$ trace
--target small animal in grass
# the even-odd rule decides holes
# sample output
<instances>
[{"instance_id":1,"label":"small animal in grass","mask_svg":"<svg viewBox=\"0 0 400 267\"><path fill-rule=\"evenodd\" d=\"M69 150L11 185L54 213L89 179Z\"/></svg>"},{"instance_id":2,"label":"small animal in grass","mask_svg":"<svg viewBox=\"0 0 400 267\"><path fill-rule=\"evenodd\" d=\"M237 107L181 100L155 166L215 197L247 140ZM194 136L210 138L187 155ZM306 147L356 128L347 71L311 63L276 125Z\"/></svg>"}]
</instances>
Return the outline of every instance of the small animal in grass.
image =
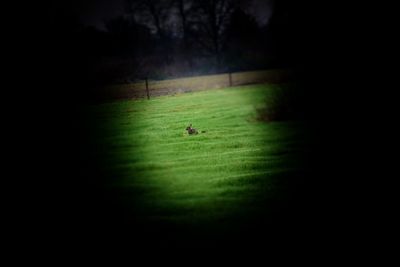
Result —
<instances>
[{"instance_id":1,"label":"small animal in grass","mask_svg":"<svg viewBox=\"0 0 400 267\"><path fill-rule=\"evenodd\" d=\"M187 131L189 135L196 134L197 134L200 132L194 128L192 128L192 124L190 124L187 128L186 126L186 131ZM201 131L201 133L205 133L207 131Z\"/></svg>"}]
</instances>

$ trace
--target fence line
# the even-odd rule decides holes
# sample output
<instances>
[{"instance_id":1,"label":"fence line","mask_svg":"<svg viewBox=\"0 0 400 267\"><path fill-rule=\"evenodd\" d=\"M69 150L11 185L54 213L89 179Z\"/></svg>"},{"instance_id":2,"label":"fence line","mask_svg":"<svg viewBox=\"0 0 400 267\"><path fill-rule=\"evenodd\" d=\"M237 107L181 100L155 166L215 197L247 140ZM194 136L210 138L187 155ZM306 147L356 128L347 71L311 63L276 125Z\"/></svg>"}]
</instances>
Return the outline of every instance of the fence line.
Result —
<instances>
[{"instance_id":1,"label":"fence line","mask_svg":"<svg viewBox=\"0 0 400 267\"><path fill-rule=\"evenodd\" d=\"M139 82L127 84L114 85L107 88L105 93L111 98L145 98L150 99L151 96L156 96L173 94L204 90L243 85L249 84L266 83L280 83L290 80L292 71L285 69L276 69L272 70L252 71L229 73L210 75L172 79L157 81L153 81L146 78L143 82Z\"/></svg>"}]
</instances>

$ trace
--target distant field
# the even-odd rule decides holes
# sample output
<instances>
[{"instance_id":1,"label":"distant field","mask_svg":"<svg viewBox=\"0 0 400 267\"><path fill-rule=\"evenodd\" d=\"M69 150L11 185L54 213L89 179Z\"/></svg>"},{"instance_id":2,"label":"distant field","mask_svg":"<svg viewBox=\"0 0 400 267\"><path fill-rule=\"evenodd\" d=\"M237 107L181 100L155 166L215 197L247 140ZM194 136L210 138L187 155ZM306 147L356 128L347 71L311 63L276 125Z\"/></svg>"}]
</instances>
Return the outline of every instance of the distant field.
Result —
<instances>
[{"instance_id":1,"label":"distant field","mask_svg":"<svg viewBox=\"0 0 400 267\"><path fill-rule=\"evenodd\" d=\"M178 236L188 238L204 238L208 235L218 235L222 238L237 231L250 220L261 218L268 221L272 210L282 201L290 195L290 174L302 168L299 159L305 148L305 133L300 122L272 122L268 123L259 120L257 110L265 108L277 92L285 89L277 85L253 85L188 93L172 96L162 96L149 100L122 101L94 106L90 109L91 117L95 119L97 138L95 142L105 168L110 175L109 188L118 191L119 200L143 228L137 231L164 231L162 229L174 229ZM190 137L184 129L190 122L197 129L207 131ZM169 238L179 238L175 235Z\"/></svg>"},{"instance_id":2,"label":"distant field","mask_svg":"<svg viewBox=\"0 0 400 267\"><path fill-rule=\"evenodd\" d=\"M174 79L158 81L154 80L149 80L149 89L151 97L163 95L180 93L184 92L227 87L229 86L229 74L220 74L216 75L211 75ZM289 70L275 70L253 71L232 73L231 77L232 85L236 86L240 85L260 83L279 83L289 78ZM135 83L125 84L121 84L108 87L106 93L109 98L128 98L133 99L146 97L146 92L145 81L141 81Z\"/></svg>"}]
</instances>

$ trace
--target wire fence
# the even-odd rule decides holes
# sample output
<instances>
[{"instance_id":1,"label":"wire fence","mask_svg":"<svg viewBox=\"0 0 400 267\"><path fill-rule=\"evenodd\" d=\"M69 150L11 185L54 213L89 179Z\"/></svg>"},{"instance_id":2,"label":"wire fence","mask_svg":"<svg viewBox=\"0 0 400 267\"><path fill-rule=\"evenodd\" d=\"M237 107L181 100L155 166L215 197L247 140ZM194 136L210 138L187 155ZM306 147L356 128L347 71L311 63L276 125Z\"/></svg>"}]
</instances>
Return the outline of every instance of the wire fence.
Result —
<instances>
[{"instance_id":1,"label":"wire fence","mask_svg":"<svg viewBox=\"0 0 400 267\"><path fill-rule=\"evenodd\" d=\"M144 80L133 83L112 85L105 88L105 94L107 98L116 99L130 99L149 98L159 96L183 93L195 91L206 90L250 84L267 83L280 83L290 81L293 74L291 70L283 69L275 69L271 70L249 71L200 76L163 80L150 80L146 78Z\"/></svg>"}]
</instances>

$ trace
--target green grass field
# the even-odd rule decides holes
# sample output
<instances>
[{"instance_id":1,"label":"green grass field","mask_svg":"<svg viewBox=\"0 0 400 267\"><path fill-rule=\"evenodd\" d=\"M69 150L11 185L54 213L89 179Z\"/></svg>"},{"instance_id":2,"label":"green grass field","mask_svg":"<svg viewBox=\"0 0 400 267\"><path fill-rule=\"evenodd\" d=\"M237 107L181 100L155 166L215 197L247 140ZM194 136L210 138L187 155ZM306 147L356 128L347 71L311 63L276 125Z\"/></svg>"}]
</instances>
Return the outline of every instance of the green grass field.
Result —
<instances>
[{"instance_id":1,"label":"green grass field","mask_svg":"<svg viewBox=\"0 0 400 267\"><path fill-rule=\"evenodd\" d=\"M252 85L158 97L150 100L120 101L91 107L90 112L96 134L94 141L103 166L110 177L107 181L107 187L118 192L118 200L132 216L137 224L145 226L147 230L154 228L174 229L184 235L203 237L209 235L219 235L223 238L233 232L248 227L248 222L259 219L270 220L274 210L289 198L293 187L290 175L302 168L301 157L306 145L306 134L300 121L265 122L259 119L258 110L264 109L276 100L276 95L286 88L276 85ZM184 128L190 123L200 131L207 131L196 135L188 135Z\"/></svg>"}]
</instances>

